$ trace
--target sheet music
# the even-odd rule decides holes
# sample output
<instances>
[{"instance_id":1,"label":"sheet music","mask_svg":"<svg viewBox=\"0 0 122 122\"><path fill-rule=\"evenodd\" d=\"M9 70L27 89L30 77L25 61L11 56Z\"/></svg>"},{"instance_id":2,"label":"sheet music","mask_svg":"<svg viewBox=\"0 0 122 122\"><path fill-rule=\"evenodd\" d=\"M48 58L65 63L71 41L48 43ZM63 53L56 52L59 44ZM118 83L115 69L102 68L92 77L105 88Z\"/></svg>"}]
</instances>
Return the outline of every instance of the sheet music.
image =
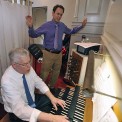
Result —
<instances>
[{"instance_id":1,"label":"sheet music","mask_svg":"<svg viewBox=\"0 0 122 122\"><path fill-rule=\"evenodd\" d=\"M107 94L115 96L114 90L114 86L112 86L111 79L111 75L110 77L109 70L107 68L106 64L104 63L101 67L97 67L99 68L95 71L95 76L94 85L96 90ZM112 106L116 103L117 100L113 98L106 96L95 93L93 99L93 121L91 122L99 122L105 115L111 107Z\"/></svg>"},{"instance_id":2,"label":"sheet music","mask_svg":"<svg viewBox=\"0 0 122 122\"><path fill-rule=\"evenodd\" d=\"M103 118L99 121L102 122L118 122L118 120L115 114L111 108L110 108Z\"/></svg>"},{"instance_id":3,"label":"sheet music","mask_svg":"<svg viewBox=\"0 0 122 122\"><path fill-rule=\"evenodd\" d=\"M102 44L97 43L85 42L87 43L83 42L77 42L73 44L78 45L85 48L89 48L89 47L101 45Z\"/></svg>"}]
</instances>

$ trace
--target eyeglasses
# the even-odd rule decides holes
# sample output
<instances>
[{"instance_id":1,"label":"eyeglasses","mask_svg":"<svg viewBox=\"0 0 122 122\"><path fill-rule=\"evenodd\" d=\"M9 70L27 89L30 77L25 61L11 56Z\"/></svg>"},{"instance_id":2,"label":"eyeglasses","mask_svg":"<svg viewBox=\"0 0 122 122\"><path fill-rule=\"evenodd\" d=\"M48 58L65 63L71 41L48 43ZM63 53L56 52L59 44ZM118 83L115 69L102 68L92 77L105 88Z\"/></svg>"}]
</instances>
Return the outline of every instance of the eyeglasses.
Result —
<instances>
[{"instance_id":1,"label":"eyeglasses","mask_svg":"<svg viewBox=\"0 0 122 122\"><path fill-rule=\"evenodd\" d=\"M31 65L31 60L30 62L21 64L21 63L14 62L17 64L23 67L26 67Z\"/></svg>"}]
</instances>

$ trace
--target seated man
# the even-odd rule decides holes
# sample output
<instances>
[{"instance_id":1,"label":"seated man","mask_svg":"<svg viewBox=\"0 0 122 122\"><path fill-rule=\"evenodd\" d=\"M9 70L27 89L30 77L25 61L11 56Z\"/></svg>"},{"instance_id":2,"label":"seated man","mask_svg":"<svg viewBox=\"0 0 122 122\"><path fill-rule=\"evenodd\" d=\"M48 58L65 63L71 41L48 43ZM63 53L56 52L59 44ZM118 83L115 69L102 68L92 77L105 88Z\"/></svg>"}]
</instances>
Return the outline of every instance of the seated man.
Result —
<instances>
[{"instance_id":1,"label":"seated man","mask_svg":"<svg viewBox=\"0 0 122 122\"><path fill-rule=\"evenodd\" d=\"M41 78L37 76L37 75L33 69L30 64L30 60L29 53L28 51L22 48L17 48L10 51L9 55L11 66L9 66L2 77L1 84L1 91L5 110L9 113L11 122L23 122L27 121L32 122L53 122L60 122L58 121L65 122L69 122L67 117L66 116L56 115L49 114L41 111L40 106L41 101L35 99L34 89L36 88L40 90L41 93L46 95L50 100L55 109L57 110L57 105L60 105L64 110L65 102L65 101L59 99L53 96L46 84L43 82ZM45 102L47 102L43 100L43 104Z\"/></svg>"}]
</instances>

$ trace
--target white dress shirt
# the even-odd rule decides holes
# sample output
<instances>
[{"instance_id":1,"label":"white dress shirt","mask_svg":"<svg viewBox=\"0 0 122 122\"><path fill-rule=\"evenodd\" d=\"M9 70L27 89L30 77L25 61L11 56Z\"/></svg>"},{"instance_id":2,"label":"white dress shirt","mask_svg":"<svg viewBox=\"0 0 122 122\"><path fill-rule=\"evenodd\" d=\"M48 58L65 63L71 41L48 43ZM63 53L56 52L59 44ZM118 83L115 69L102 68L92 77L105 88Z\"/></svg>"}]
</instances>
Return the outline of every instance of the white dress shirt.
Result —
<instances>
[{"instance_id":1,"label":"white dress shirt","mask_svg":"<svg viewBox=\"0 0 122 122\"><path fill-rule=\"evenodd\" d=\"M14 70L12 66L11 66L7 68L7 69L2 77L1 82L1 87L2 85L1 91L4 104L4 107L7 112L13 113L18 117L23 120L32 122L36 122L39 115L41 111L38 110L34 108L31 108L28 104L28 102L26 96L24 87L23 82L22 75L24 74L21 74ZM31 66L30 72L27 74L25 76L28 83L29 89L33 99L35 102L35 97L34 93L35 87L39 89L41 93L45 94L49 89L45 83L42 80L35 72Z\"/></svg>"}]
</instances>

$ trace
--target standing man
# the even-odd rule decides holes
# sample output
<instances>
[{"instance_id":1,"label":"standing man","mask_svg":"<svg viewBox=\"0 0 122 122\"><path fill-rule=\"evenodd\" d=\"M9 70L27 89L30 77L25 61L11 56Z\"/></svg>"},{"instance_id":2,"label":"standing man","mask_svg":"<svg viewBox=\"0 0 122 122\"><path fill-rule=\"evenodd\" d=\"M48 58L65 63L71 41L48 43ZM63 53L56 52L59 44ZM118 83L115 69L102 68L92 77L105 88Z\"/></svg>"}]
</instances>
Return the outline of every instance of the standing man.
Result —
<instances>
[{"instance_id":1,"label":"standing man","mask_svg":"<svg viewBox=\"0 0 122 122\"><path fill-rule=\"evenodd\" d=\"M30 64L30 60L29 53L28 51L22 48L17 48L10 51L9 56L11 65L8 67L2 77L1 84L1 88L2 98L4 103L4 107L7 112L9 113L10 121L13 122L59 122L59 121L64 122L70 122L66 119L68 119L66 116L56 115L49 114L41 111L44 106L42 108L42 103L43 105L48 102L47 101L51 102L55 109L57 110L57 105L60 105L63 109L65 105L65 102L53 96L46 84L42 81L42 79L38 76L37 75L33 69ZM42 94L45 94L47 99L42 99L45 97L39 97L43 95L37 94L36 99L34 92L35 88L38 88Z\"/></svg>"},{"instance_id":2,"label":"standing man","mask_svg":"<svg viewBox=\"0 0 122 122\"><path fill-rule=\"evenodd\" d=\"M43 58L42 67L41 76L44 81L46 80L49 73L52 68L52 75L50 83L48 85L51 87L49 88L53 88L57 80L59 75L62 62L62 52L61 54L62 46L62 40L63 34L73 34L77 32L85 26L87 22L87 19L84 19L81 26L73 28L74 29L69 29L64 23L60 21L64 12L64 7L61 5L57 5L55 6L54 6L52 14L53 18L52 20L45 23L38 28L39 29L34 30L33 25L32 17L31 16L27 16L26 18L26 22L29 28L29 36L33 38L36 38L43 34L44 35L44 39L43 46L44 47L43 54Z\"/></svg>"}]
</instances>

